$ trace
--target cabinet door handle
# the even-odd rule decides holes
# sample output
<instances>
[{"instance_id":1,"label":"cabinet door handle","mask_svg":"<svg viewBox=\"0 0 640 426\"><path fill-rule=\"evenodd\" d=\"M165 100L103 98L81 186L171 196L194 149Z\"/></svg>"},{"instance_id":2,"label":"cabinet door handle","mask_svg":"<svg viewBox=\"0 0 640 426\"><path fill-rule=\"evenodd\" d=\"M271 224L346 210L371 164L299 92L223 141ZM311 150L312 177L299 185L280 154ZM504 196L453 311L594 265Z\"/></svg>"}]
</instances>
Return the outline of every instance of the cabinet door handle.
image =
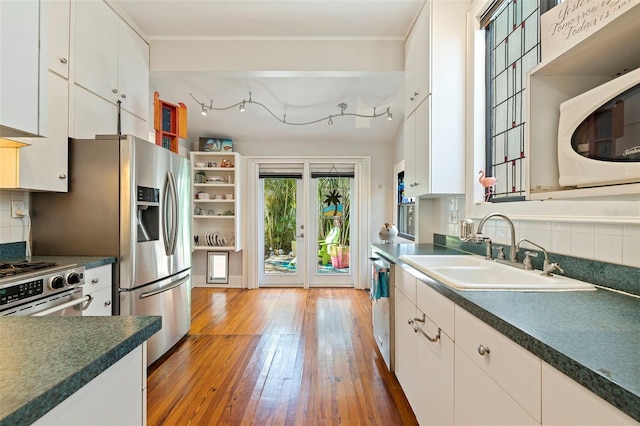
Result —
<instances>
[{"instance_id":1,"label":"cabinet door handle","mask_svg":"<svg viewBox=\"0 0 640 426\"><path fill-rule=\"evenodd\" d=\"M435 337L432 337L427 334L423 329L416 324L415 326L414 324L414 332L419 332L426 338L431 342L437 342L441 337L441 329L439 328L437 329L437 333Z\"/></svg>"},{"instance_id":2,"label":"cabinet door handle","mask_svg":"<svg viewBox=\"0 0 640 426\"><path fill-rule=\"evenodd\" d=\"M64 58L60 58L60 63L65 64L67 64L67 59L63 57Z\"/></svg>"},{"instance_id":3,"label":"cabinet door handle","mask_svg":"<svg viewBox=\"0 0 640 426\"><path fill-rule=\"evenodd\" d=\"M107 300L106 302L105 300L104 306L106 307L110 306L112 302L110 301L112 300Z\"/></svg>"},{"instance_id":4,"label":"cabinet door handle","mask_svg":"<svg viewBox=\"0 0 640 426\"><path fill-rule=\"evenodd\" d=\"M114 88L113 90L112 88L112 92L114 93L118 93L118 90Z\"/></svg>"},{"instance_id":5,"label":"cabinet door handle","mask_svg":"<svg viewBox=\"0 0 640 426\"><path fill-rule=\"evenodd\" d=\"M122 93L124 94L121 94L121 96L122 98L126 98L126 94Z\"/></svg>"},{"instance_id":6,"label":"cabinet door handle","mask_svg":"<svg viewBox=\"0 0 640 426\"><path fill-rule=\"evenodd\" d=\"M477 349L479 354L482 356L483 356L490 353L490 348L480 344Z\"/></svg>"},{"instance_id":7,"label":"cabinet door handle","mask_svg":"<svg viewBox=\"0 0 640 426\"><path fill-rule=\"evenodd\" d=\"M66 174L60 174L59 177L59 179L63 180L66 179L67 175L66 177Z\"/></svg>"},{"instance_id":8,"label":"cabinet door handle","mask_svg":"<svg viewBox=\"0 0 640 426\"><path fill-rule=\"evenodd\" d=\"M91 281L92 284L97 284L99 282L99 278L93 278Z\"/></svg>"}]
</instances>

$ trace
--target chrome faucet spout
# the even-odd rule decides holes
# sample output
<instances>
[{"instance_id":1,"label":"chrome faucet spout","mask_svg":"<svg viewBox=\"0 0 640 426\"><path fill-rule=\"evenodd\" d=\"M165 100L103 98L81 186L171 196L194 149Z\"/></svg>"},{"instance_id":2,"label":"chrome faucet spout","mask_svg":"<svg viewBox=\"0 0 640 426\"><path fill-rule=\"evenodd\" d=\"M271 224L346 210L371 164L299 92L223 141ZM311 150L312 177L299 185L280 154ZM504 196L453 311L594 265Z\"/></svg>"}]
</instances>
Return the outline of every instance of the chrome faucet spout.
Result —
<instances>
[{"instance_id":1,"label":"chrome faucet spout","mask_svg":"<svg viewBox=\"0 0 640 426\"><path fill-rule=\"evenodd\" d=\"M520 248L521 244L524 242L528 243L536 247L542 251L544 255L543 270L542 275L548 276L552 276L552 272L557 271L564 273L564 270L556 263L550 263L547 251L541 246L527 239L523 238L519 240L517 247Z\"/></svg>"},{"instance_id":2,"label":"chrome faucet spout","mask_svg":"<svg viewBox=\"0 0 640 426\"><path fill-rule=\"evenodd\" d=\"M500 218L504 220L509 225L510 231L511 240L510 247L510 262L517 262L517 253L518 249L515 242L515 229L513 224L511 220L506 216L500 213L490 213L483 218L479 223L477 233L480 234L482 233L482 229L486 221L492 218Z\"/></svg>"}]
</instances>

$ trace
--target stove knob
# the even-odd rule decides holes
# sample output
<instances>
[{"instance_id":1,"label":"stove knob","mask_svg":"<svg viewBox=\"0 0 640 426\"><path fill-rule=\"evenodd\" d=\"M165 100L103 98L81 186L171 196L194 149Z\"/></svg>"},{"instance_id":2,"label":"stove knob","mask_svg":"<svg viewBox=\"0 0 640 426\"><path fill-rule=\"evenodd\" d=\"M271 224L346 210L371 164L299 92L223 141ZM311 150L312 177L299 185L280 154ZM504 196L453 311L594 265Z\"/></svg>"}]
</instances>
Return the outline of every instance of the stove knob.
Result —
<instances>
[{"instance_id":1,"label":"stove knob","mask_svg":"<svg viewBox=\"0 0 640 426\"><path fill-rule=\"evenodd\" d=\"M80 276L78 273L74 272L70 272L66 277L66 281L67 285L75 285L80 283Z\"/></svg>"},{"instance_id":2,"label":"stove knob","mask_svg":"<svg viewBox=\"0 0 640 426\"><path fill-rule=\"evenodd\" d=\"M63 288L65 282L63 277L58 275L51 278L50 277L49 283L49 287L54 290L57 289Z\"/></svg>"}]
</instances>

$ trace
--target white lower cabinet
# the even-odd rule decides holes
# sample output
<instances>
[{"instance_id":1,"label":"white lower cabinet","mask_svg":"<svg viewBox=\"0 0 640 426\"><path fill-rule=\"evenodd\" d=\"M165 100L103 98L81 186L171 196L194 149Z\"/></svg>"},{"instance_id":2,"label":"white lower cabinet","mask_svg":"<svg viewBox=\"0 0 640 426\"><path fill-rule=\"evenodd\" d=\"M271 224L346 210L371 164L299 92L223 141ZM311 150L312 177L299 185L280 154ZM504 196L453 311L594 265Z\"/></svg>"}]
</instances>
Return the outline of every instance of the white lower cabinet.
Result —
<instances>
[{"instance_id":1,"label":"white lower cabinet","mask_svg":"<svg viewBox=\"0 0 640 426\"><path fill-rule=\"evenodd\" d=\"M128 354L92 380L34 423L33 426L72 425L90 425L94 426L121 425L146 425L146 341Z\"/></svg>"},{"instance_id":2,"label":"white lower cabinet","mask_svg":"<svg viewBox=\"0 0 640 426\"><path fill-rule=\"evenodd\" d=\"M561 426L640 425L632 418L540 359L484 322L452 302L397 265L395 300L395 373L419 423L423 425L541 425Z\"/></svg>"},{"instance_id":3,"label":"white lower cabinet","mask_svg":"<svg viewBox=\"0 0 640 426\"><path fill-rule=\"evenodd\" d=\"M455 425L485 425L489 426L502 425L508 426L525 425L535 425L539 423L491 377L485 372L464 352L456 345L455 356Z\"/></svg>"},{"instance_id":4,"label":"white lower cabinet","mask_svg":"<svg viewBox=\"0 0 640 426\"><path fill-rule=\"evenodd\" d=\"M411 406L415 407L418 401L416 400L417 388L417 380L416 373L417 365L416 361L417 357L417 344L416 335L408 321L414 319L416 312L415 306L396 286L395 299L395 374Z\"/></svg>"},{"instance_id":5,"label":"white lower cabinet","mask_svg":"<svg viewBox=\"0 0 640 426\"><path fill-rule=\"evenodd\" d=\"M432 339L439 335L437 341L432 341L420 332L416 333L417 337L417 366L416 370L418 401L414 410L418 422L422 425L452 425L454 421L454 341L443 332L438 333L439 327L427 317L424 324L418 326ZM423 314L418 310L419 316Z\"/></svg>"},{"instance_id":6,"label":"white lower cabinet","mask_svg":"<svg viewBox=\"0 0 640 426\"><path fill-rule=\"evenodd\" d=\"M85 274L84 295L90 295L93 299L87 308L82 312L83 316L111 316L112 312L112 277L111 264L85 270Z\"/></svg>"},{"instance_id":7,"label":"white lower cabinet","mask_svg":"<svg viewBox=\"0 0 640 426\"><path fill-rule=\"evenodd\" d=\"M397 268L395 300L396 346L395 373L420 425L453 425L454 407L454 342L431 317L428 312L424 313L415 306L442 306L447 304L433 299L441 298L447 300L438 294L424 293L421 287L426 286L401 268ZM451 304L451 317L453 317L453 304Z\"/></svg>"},{"instance_id":8,"label":"white lower cabinet","mask_svg":"<svg viewBox=\"0 0 640 426\"><path fill-rule=\"evenodd\" d=\"M485 323L456 305L455 315L456 355L456 415L460 414L464 420L471 420L479 416L504 415L509 414L498 397L493 404L488 396L493 394L487 384L496 384L508 396L539 424L541 417L540 411L541 403L541 360ZM476 404L466 405L470 401L465 397L469 387L480 398L487 397L487 402L478 406L481 411L475 412ZM477 371L471 377L468 373L471 367L461 362L460 367L466 367L463 372L458 370L458 356L463 352L475 366ZM520 422L523 417L518 412L512 421L510 415L505 424L530 424ZM481 372L487 376L487 380L478 381ZM492 421L488 424L500 424ZM469 424L463 421L459 424Z\"/></svg>"},{"instance_id":9,"label":"white lower cabinet","mask_svg":"<svg viewBox=\"0 0 640 426\"><path fill-rule=\"evenodd\" d=\"M639 423L621 411L548 364L543 362L542 367L542 421L544 425L580 426L619 425L638 425Z\"/></svg>"}]
</instances>

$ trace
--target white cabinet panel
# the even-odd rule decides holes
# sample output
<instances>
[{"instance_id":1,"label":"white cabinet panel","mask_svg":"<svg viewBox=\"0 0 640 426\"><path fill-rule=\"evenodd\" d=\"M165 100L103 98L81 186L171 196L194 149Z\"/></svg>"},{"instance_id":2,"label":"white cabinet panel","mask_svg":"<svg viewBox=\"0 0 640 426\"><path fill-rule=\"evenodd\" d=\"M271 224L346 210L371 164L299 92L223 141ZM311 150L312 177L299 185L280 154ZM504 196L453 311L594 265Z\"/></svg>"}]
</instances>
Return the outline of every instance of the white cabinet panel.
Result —
<instances>
[{"instance_id":1,"label":"white cabinet panel","mask_svg":"<svg viewBox=\"0 0 640 426\"><path fill-rule=\"evenodd\" d=\"M405 295L414 306L416 302L416 293L417 279L401 267L397 267L395 279L396 279L396 288Z\"/></svg>"},{"instance_id":2,"label":"white cabinet panel","mask_svg":"<svg viewBox=\"0 0 640 426\"><path fill-rule=\"evenodd\" d=\"M455 340L454 323L454 314L455 304L424 283L418 282L417 291L417 308L423 312L449 336Z\"/></svg>"},{"instance_id":3,"label":"white cabinet panel","mask_svg":"<svg viewBox=\"0 0 640 426\"><path fill-rule=\"evenodd\" d=\"M465 353L480 369L484 371L533 416L536 420L540 421L541 389L541 360L463 309L456 306L455 312L456 347ZM483 347L485 353L481 354Z\"/></svg>"},{"instance_id":4,"label":"white cabinet panel","mask_svg":"<svg viewBox=\"0 0 640 426\"><path fill-rule=\"evenodd\" d=\"M440 338L435 342L429 341L422 333L417 333L417 366L416 370L418 402L414 409L418 422L422 425L453 425L454 421L454 343L445 333L440 333ZM419 324L420 328L432 338L437 335L439 326L427 318L424 324Z\"/></svg>"},{"instance_id":5,"label":"white cabinet panel","mask_svg":"<svg viewBox=\"0 0 640 426\"><path fill-rule=\"evenodd\" d=\"M405 116L409 116L427 97L430 93L430 24L431 4L427 1L421 11L405 43Z\"/></svg>"},{"instance_id":6,"label":"white cabinet panel","mask_svg":"<svg viewBox=\"0 0 640 426\"><path fill-rule=\"evenodd\" d=\"M115 92L118 88L118 24L119 18L103 1L80 1L75 4L75 57L74 61L75 83L87 89L105 99L115 102Z\"/></svg>"},{"instance_id":7,"label":"white cabinet panel","mask_svg":"<svg viewBox=\"0 0 640 426\"><path fill-rule=\"evenodd\" d=\"M542 417L544 425L555 426L567 426L572 425L579 426L622 425L639 425L636 421L548 364L542 362Z\"/></svg>"},{"instance_id":8,"label":"white cabinet panel","mask_svg":"<svg viewBox=\"0 0 640 426\"><path fill-rule=\"evenodd\" d=\"M24 147L19 150L19 159L20 163L18 179L16 187L21 189L63 192L67 192L68 186L68 81L55 73L48 71L48 138L31 138L29 142L32 145Z\"/></svg>"},{"instance_id":9,"label":"white cabinet panel","mask_svg":"<svg viewBox=\"0 0 640 426\"><path fill-rule=\"evenodd\" d=\"M26 1L0 1L0 136L28 136L41 134L40 110L40 92L43 82L41 78L46 79L46 68L40 64L40 2L32 0Z\"/></svg>"},{"instance_id":10,"label":"white cabinet panel","mask_svg":"<svg viewBox=\"0 0 640 426\"><path fill-rule=\"evenodd\" d=\"M507 426L534 425L540 424L498 385L495 381L474 363L469 356L458 347L458 342L456 342L455 357L455 425L496 426L501 425Z\"/></svg>"},{"instance_id":11,"label":"white cabinet panel","mask_svg":"<svg viewBox=\"0 0 640 426\"><path fill-rule=\"evenodd\" d=\"M105 265L98 267L85 270L85 283L83 289L84 295L90 295L93 299L87 308L83 312L83 316L110 316L112 313L112 265Z\"/></svg>"},{"instance_id":12,"label":"white cabinet panel","mask_svg":"<svg viewBox=\"0 0 640 426\"><path fill-rule=\"evenodd\" d=\"M143 39L139 36L124 22L120 20L118 35L119 39L118 52L119 56L118 69L118 93L124 109L143 119L147 119L150 102L149 91L149 47Z\"/></svg>"},{"instance_id":13,"label":"white cabinet panel","mask_svg":"<svg viewBox=\"0 0 640 426\"><path fill-rule=\"evenodd\" d=\"M48 22L47 34L48 40L48 66L50 70L66 78L69 76L69 62L70 24L70 0L58 0L54 1L47 1L42 4L47 8Z\"/></svg>"},{"instance_id":14,"label":"white cabinet panel","mask_svg":"<svg viewBox=\"0 0 640 426\"><path fill-rule=\"evenodd\" d=\"M83 88L76 85L74 89L73 104L74 117L73 120L73 132L71 136L75 138L93 138L97 135L117 134L117 109L115 105L105 101L94 94Z\"/></svg>"},{"instance_id":15,"label":"white cabinet panel","mask_svg":"<svg viewBox=\"0 0 640 426\"><path fill-rule=\"evenodd\" d=\"M69 425L84 425L101 426L124 425L144 425L146 417L146 367L145 358L146 346L145 342L110 367L83 387L77 391L33 424L34 426Z\"/></svg>"},{"instance_id":16,"label":"white cabinet panel","mask_svg":"<svg viewBox=\"0 0 640 426\"><path fill-rule=\"evenodd\" d=\"M416 377L417 359L417 343L416 334L408 321L414 319L416 315L415 305L400 291L395 291L395 374L412 408L416 407L418 403L417 376Z\"/></svg>"}]
</instances>

